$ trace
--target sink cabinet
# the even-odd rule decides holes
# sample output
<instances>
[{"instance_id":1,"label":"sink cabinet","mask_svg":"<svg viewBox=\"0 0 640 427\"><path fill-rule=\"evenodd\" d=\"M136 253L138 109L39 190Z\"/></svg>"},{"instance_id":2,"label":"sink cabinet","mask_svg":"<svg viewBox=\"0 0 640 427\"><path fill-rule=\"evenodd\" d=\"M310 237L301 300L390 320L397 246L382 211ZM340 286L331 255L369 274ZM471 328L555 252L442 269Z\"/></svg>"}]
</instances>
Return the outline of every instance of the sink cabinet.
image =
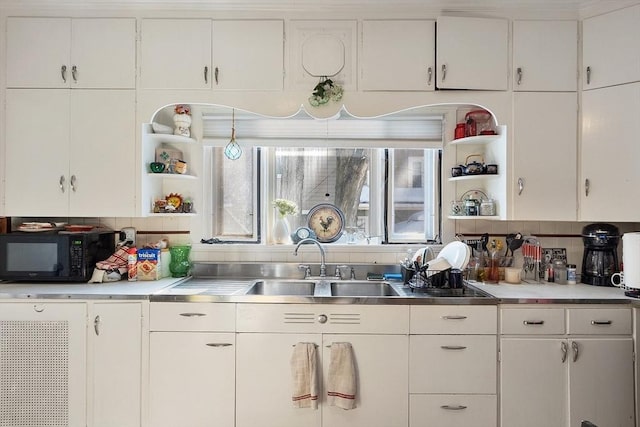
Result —
<instances>
[{"instance_id":1,"label":"sink cabinet","mask_svg":"<svg viewBox=\"0 0 640 427\"><path fill-rule=\"evenodd\" d=\"M408 353L408 307L335 305L277 305L243 304L238 307L236 427L297 427L301 425L335 427L373 427L406 426L408 422ZM352 344L357 367L358 387L355 409L346 410L326 405L322 384L326 384L331 343L348 342ZM320 381L318 410L294 408L291 399L291 374L290 361L294 345L299 342L311 342L318 346L318 365ZM323 314L327 320L322 324Z\"/></svg>"}]
</instances>

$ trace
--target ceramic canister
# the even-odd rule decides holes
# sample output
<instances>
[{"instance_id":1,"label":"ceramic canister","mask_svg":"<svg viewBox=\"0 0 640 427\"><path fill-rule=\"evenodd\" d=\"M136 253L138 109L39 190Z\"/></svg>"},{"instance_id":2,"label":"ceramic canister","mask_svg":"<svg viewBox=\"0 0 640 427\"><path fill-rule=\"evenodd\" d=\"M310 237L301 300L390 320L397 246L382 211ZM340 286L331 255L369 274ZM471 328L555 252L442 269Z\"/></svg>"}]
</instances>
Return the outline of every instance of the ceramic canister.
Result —
<instances>
[{"instance_id":1,"label":"ceramic canister","mask_svg":"<svg viewBox=\"0 0 640 427\"><path fill-rule=\"evenodd\" d=\"M626 287L640 289L640 232L624 233L622 237L623 247L623 257L624 279L624 284Z\"/></svg>"}]
</instances>

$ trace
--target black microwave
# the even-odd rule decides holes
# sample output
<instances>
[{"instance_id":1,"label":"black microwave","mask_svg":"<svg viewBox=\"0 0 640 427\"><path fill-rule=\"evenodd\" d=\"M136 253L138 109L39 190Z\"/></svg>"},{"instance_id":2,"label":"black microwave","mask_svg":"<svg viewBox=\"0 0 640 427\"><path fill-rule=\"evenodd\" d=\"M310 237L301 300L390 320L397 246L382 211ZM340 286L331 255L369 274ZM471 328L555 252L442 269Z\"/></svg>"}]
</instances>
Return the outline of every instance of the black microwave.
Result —
<instances>
[{"instance_id":1,"label":"black microwave","mask_svg":"<svg viewBox=\"0 0 640 427\"><path fill-rule=\"evenodd\" d=\"M6 234L0 234L0 280L45 282L49 281L62 282L86 282L91 278L96 262L109 258L115 251L115 236L113 231L104 231L77 232L56 231L32 233L28 232L17 232Z\"/></svg>"}]
</instances>

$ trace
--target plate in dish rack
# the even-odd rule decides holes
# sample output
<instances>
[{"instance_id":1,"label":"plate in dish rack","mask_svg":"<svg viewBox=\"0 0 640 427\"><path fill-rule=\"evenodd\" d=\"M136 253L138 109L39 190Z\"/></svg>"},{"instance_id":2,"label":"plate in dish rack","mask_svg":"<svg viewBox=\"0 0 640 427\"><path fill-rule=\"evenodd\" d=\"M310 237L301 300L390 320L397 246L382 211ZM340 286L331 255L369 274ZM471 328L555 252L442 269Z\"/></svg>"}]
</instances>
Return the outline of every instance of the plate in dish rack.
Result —
<instances>
[{"instance_id":1,"label":"plate in dish rack","mask_svg":"<svg viewBox=\"0 0 640 427\"><path fill-rule=\"evenodd\" d=\"M465 243L460 241L455 241L448 244L439 252L438 257L446 259L451 265L452 268L461 270L465 268L469 262L470 256L470 250L469 246Z\"/></svg>"}]
</instances>

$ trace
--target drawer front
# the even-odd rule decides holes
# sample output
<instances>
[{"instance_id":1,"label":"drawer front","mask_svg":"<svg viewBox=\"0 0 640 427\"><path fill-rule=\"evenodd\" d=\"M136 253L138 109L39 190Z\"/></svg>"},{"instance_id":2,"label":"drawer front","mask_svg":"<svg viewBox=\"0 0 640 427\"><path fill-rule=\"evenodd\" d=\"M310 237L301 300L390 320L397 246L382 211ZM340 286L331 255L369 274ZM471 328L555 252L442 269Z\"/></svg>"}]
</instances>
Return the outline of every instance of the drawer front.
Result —
<instances>
[{"instance_id":1,"label":"drawer front","mask_svg":"<svg viewBox=\"0 0 640 427\"><path fill-rule=\"evenodd\" d=\"M151 331L202 331L235 332L235 321L236 317L235 308L235 304L215 303L180 303L171 302L167 303L150 303L150 327Z\"/></svg>"},{"instance_id":2,"label":"drawer front","mask_svg":"<svg viewBox=\"0 0 640 427\"><path fill-rule=\"evenodd\" d=\"M497 427L497 399L495 395L471 395L458 394L454 395L410 395L410 427L458 427L462 426L485 427Z\"/></svg>"},{"instance_id":3,"label":"drawer front","mask_svg":"<svg viewBox=\"0 0 640 427\"><path fill-rule=\"evenodd\" d=\"M568 333L572 335L588 334L599 335L628 335L632 333L632 320L631 309L627 308L570 308L568 311Z\"/></svg>"},{"instance_id":4,"label":"drawer front","mask_svg":"<svg viewBox=\"0 0 640 427\"><path fill-rule=\"evenodd\" d=\"M500 310L501 315L500 328L501 334L538 335L561 335L565 334L565 310L562 308L556 308L542 309L536 308L532 309L526 308L510 308Z\"/></svg>"},{"instance_id":5,"label":"drawer front","mask_svg":"<svg viewBox=\"0 0 640 427\"><path fill-rule=\"evenodd\" d=\"M497 340L495 336L466 335L437 335L421 336L411 335L410 340L410 349L409 353L410 393L466 393L491 394L496 393L497 385Z\"/></svg>"},{"instance_id":6,"label":"drawer front","mask_svg":"<svg viewBox=\"0 0 640 427\"><path fill-rule=\"evenodd\" d=\"M411 306L411 315L410 322L412 334L497 334L497 306L437 305L432 306Z\"/></svg>"},{"instance_id":7,"label":"drawer front","mask_svg":"<svg viewBox=\"0 0 640 427\"><path fill-rule=\"evenodd\" d=\"M238 304L237 311L237 332L310 333L364 333L387 334L407 334L409 329L409 306L395 306L349 305L331 304L327 305L305 304Z\"/></svg>"}]
</instances>

